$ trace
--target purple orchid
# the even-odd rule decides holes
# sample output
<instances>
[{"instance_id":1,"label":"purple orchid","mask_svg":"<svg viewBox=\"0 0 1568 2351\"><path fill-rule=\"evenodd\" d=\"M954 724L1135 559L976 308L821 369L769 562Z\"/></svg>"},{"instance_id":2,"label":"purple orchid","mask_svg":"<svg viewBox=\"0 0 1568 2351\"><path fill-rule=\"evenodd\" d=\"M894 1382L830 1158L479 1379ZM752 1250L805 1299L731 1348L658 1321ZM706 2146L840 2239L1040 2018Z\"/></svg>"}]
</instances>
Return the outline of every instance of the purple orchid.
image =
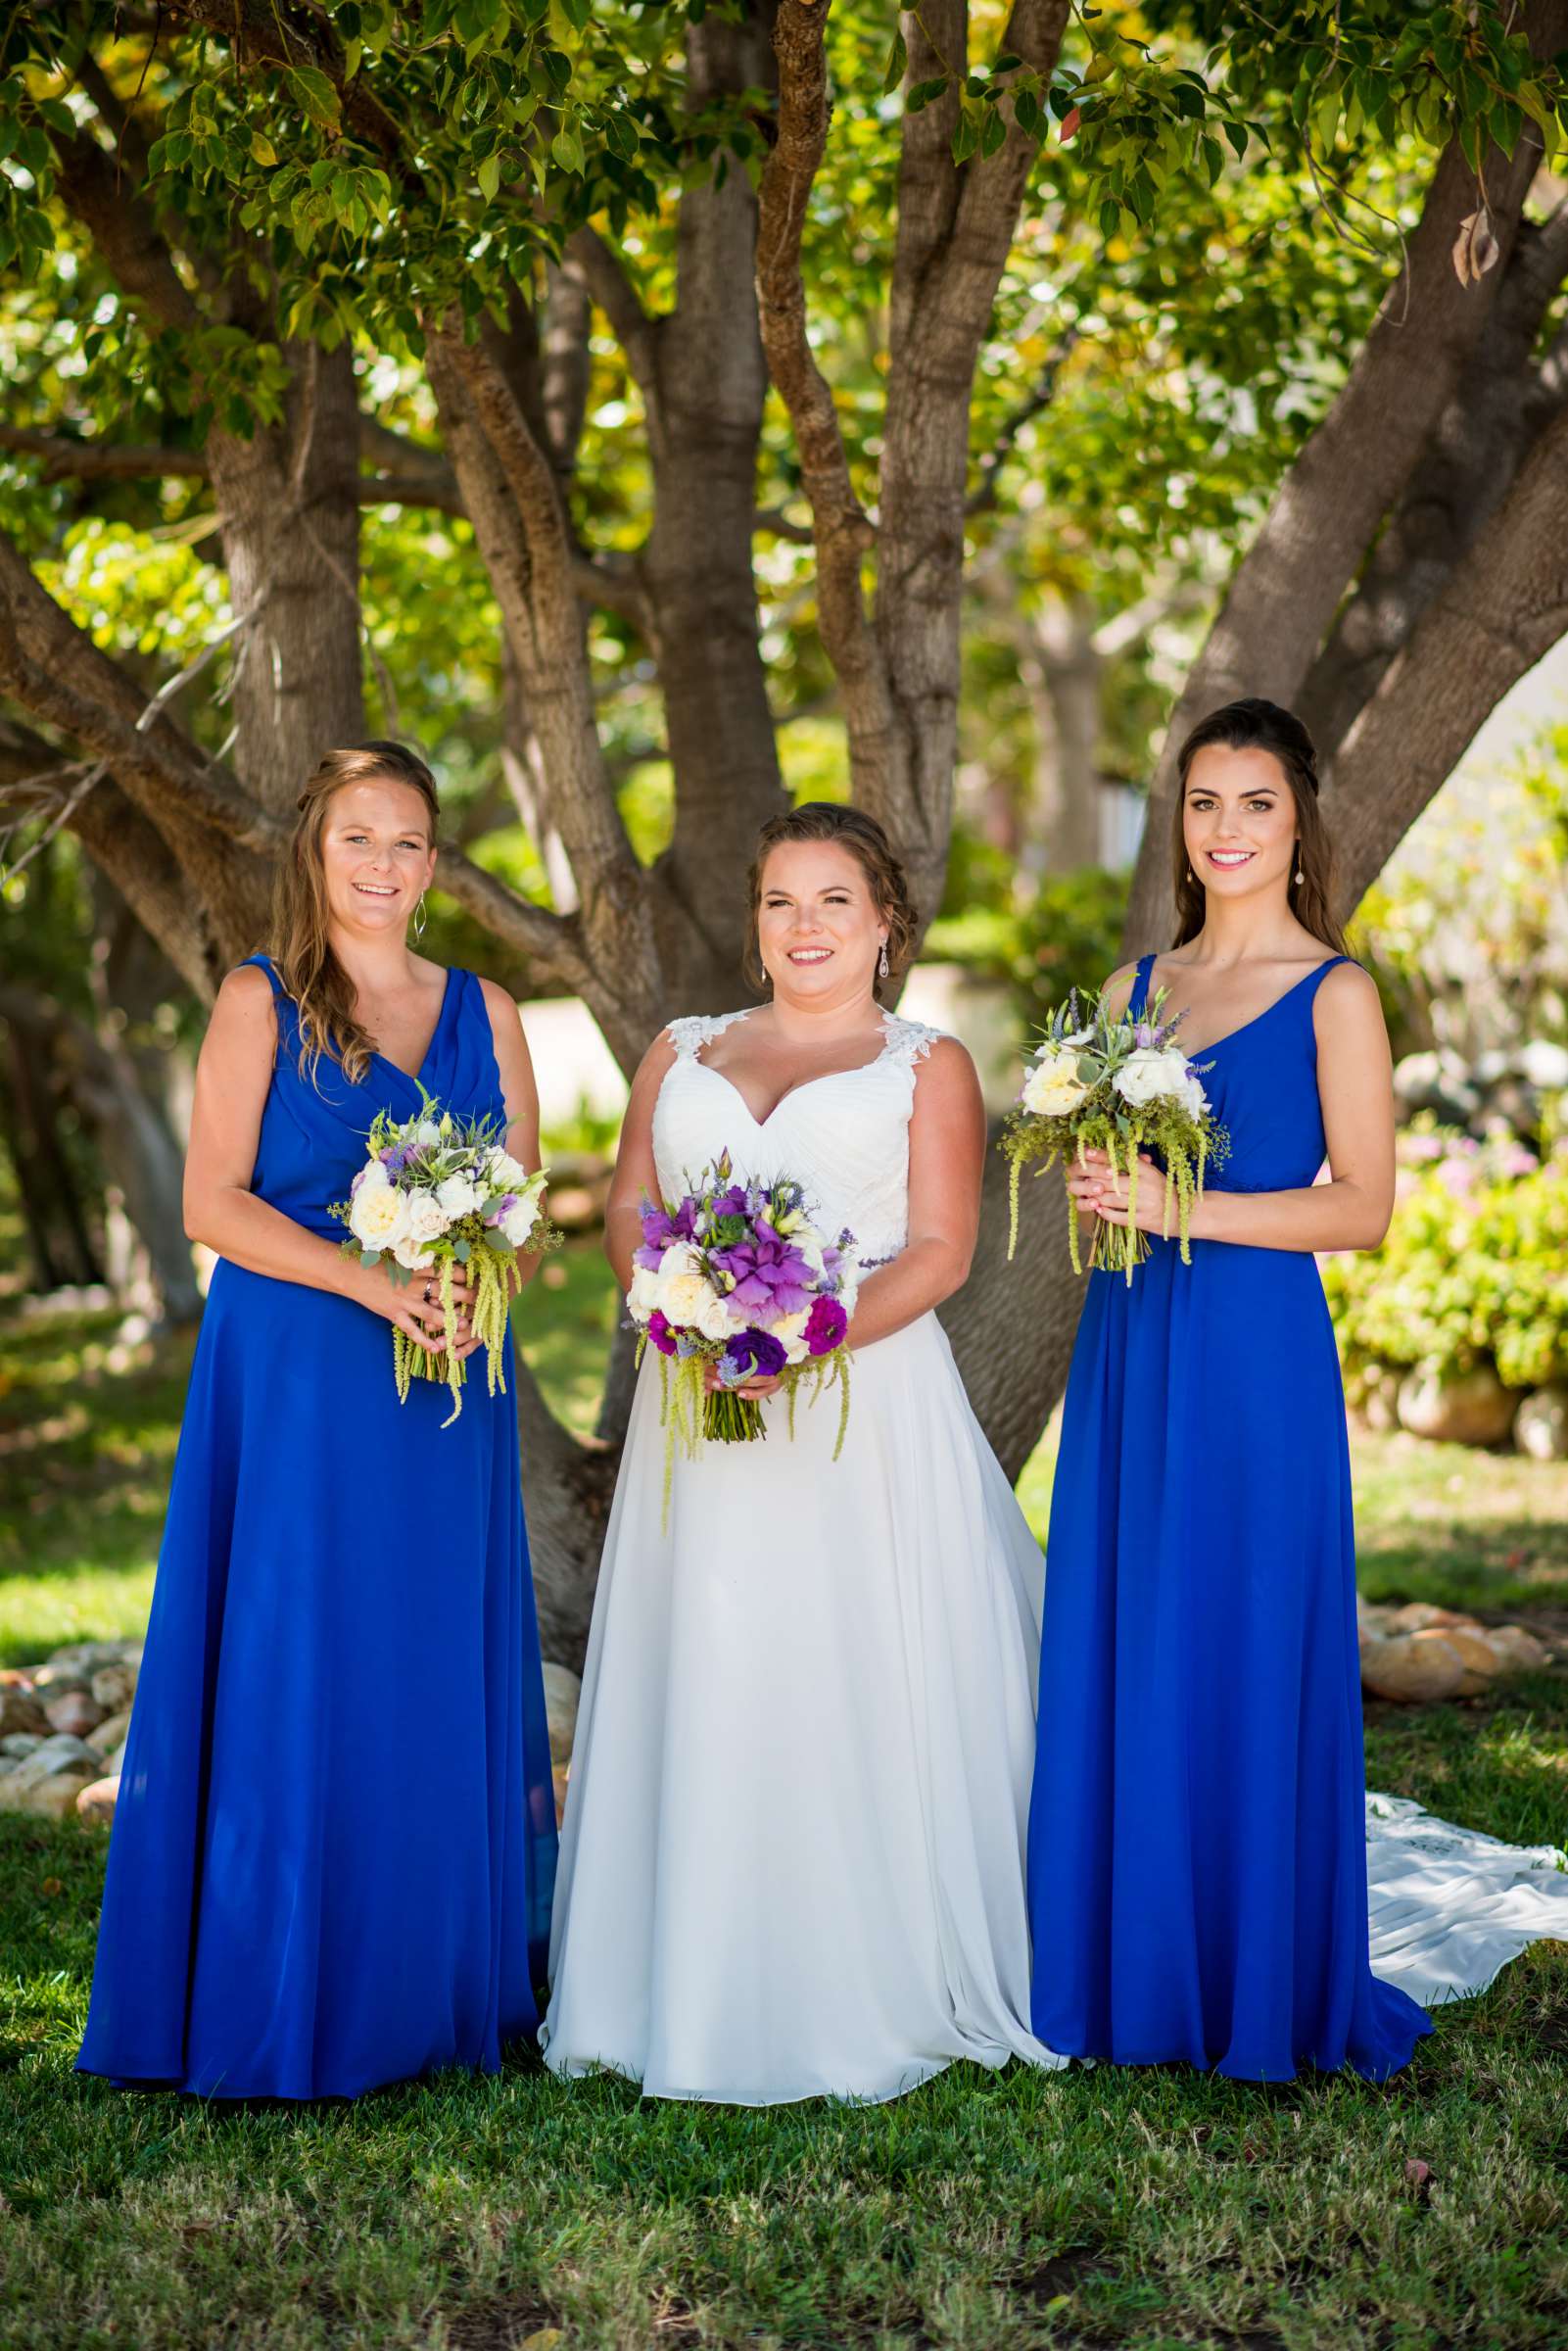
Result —
<instances>
[{"instance_id":1,"label":"purple orchid","mask_svg":"<svg viewBox=\"0 0 1568 2351\"><path fill-rule=\"evenodd\" d=\"M653 1310L647 1325L647 1335L651 1344L663 1355L673 1356L677 1353L676 1340L667 1319L660 1310Z\"/></svg>"}]
</instances>

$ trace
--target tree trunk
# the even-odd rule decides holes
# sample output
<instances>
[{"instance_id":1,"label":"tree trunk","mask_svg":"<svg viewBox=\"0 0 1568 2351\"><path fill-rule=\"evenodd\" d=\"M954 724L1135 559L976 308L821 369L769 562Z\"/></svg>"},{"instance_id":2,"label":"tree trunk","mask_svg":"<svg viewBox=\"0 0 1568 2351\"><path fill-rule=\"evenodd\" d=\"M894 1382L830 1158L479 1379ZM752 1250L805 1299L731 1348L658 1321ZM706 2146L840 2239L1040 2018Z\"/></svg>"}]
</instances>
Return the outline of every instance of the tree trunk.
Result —
<instances>
[{"instance_id":1,"label":"tree trunk","mask_svg":"<svg viewBox=\"0 0 1568 2351\"><path fill-rule=\"evenodd\" d=\"M234 611L257 616L236 656L232 703L237 729L235 771L263 806L291 820L300 792L325 750L357 743L365 734L359 602L358 420L351 346L346 341L329 355L314 344L284 345L292 375L283 426L246 441L215 435L211 452L213 478L221 504L221 536Z\"/></svg>"}]
</instances>

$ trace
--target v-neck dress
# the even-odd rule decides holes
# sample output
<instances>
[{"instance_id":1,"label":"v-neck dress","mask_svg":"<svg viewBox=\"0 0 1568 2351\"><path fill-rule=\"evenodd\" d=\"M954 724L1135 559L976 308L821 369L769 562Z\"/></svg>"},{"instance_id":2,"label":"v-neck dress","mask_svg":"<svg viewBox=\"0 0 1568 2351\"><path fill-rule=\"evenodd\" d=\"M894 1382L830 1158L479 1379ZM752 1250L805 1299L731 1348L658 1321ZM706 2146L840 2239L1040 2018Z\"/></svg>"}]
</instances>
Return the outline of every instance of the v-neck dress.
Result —
<instances>
[{"instance_id":1,"label":"v-neck dress","mask_svg":"<svg viewBox=\"0 0 1568 2351\"><path fill-rule=\"evenodd\" d=\"M1350 1467L1339 1361L1317 1267L1309 1253L1194 1239L1189 1266L1160 1237L1129 1285L1120 1274L1091 1274L1068 1385L1049 1527L1037 1761L1029 1838L1034 2030L1064 2053L1129 2063L1180 2060L1246 2080L1286 2081L1303 2065L1385 2077L1403 2065L1430 2023L1410 1996L1372 1974ZM1325 1158L1312 1006L1333 958L1261 1016L1201 1053L1206 1087L1232 1146L1215 1186L1260 1192L1311 1185ZM1129 1010L1143 1010L1154 957L1141 959Z\"/></svg>"},{"instance_id":2,"label":"v-neck dress","mask_svg":"<svg viewBox=\"0 0 1568 2351\"><path fill-rule=\"evenodd\" d=\"M470 1379L459 1419L443 1429L450 1400L438 1383L420 1382L398 1404L389 1323L356 1302L219 1261L214 1271L189 1388L115 1823L82 2071L222 2097L348 2095L454 2062L495 2071L504 2041L534 2030L546 1951L556 1835L539 1647L521 1501L515 1401ZM328 1204L346 1199L376 1111L413 1116L423 1088L454 1113L502 1116L504 1107L482 988L471 973L450 972L440 1019L416 1080L379 1054L353 1085L330 1060L302 1077L296 1009L261 957L274 989L279 1039L250 1189L316 1235L342 1239Z\"/></svg>"},{"instance_id":3,"label":"v-neck dress","mask_svg":"<svg viewBox=\"0 0 1568 2351\"><path fill-rule=\"evenodd\" d=\"M591 1634L563 1831L546 2062L563 2076L606 2066L641 2082L646 2094L760 2106L824 2094L887 2100L957 2060L1053 2062L1028 2032L1023 1865L1041 1585L1040 1552L969 1404L940 1322L930 1313L854 1355L848 1430L835 1463L836 1401L799 1405L792 1442L782 1398L766 1402L767 1440L676 1458L666 1522L658 1358L643 1361L604 1550ZM909 1127L920 1067L937 1032L887 1015L882 1053L869 1066L805 1081L759 1123L730 1080L700 1056L728 1020L680 1020L652 1121L655 1161L665 1196L678 1196L724 1149L744 1177L799 1179L828 1230L850 1227L868 1258L890 1259L907 1243Z\"/></svg>"}]
</instances>

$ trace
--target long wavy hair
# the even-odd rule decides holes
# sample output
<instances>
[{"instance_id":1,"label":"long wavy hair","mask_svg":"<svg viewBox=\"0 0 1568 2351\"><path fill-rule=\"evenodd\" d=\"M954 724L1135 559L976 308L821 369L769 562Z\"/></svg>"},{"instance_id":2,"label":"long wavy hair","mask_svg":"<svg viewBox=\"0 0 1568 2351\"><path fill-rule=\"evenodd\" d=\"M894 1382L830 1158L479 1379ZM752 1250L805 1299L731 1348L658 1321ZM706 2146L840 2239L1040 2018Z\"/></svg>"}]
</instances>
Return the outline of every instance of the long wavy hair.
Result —
<instances>
[{"instance_id":1,"label":"long wavy hair","mask_svg":"<svg viewBox=\"0 0 1568 2351\"><path fill-rule=\"evenodd\" d=\"M1184 837L1185 796L1190 766L1199 751L1212 745L1267 751L1276 761L1293 795L1299 837L1289 883L1289 908L1301 925L1339 955L1348 952L1337 911L1333 846L1319 807L1316 751L1307 728L1294 713L1268 700L1251 696L1233 701L1208 714L1189 732L1178 752L1178 788L1174 797L1171 842L1172 874L1177 919L1173 947L1186 943L1202 931L1206 917L1206 890L1190 867Z\"/></svg>"},{"instance_id":2,"label":"long wavy hair","mask_svg":"<svg viewBox=\"0 0 1568 2351\"><path fill-rule=\"evenodd\" d=\"M879 916L888 927L886 948L891 985L911 951L920 927L917 911L909 895L904 868L879 822L862 811L839 803L807 802L763 824L748 876L749 915L744 970L759 988L769 982L760 958L759 924L764 870L770 853L781 845L804 842L833 843L849 850L863 870ZM874 994L879 1002L884 984L879 974L873 978Z\"/></svg>"},{"instance_id":3,"label":"long wavy hair","mask_svg":"<svg viewBox=\"0 0 1568 2351\"><path fill-rule=\"evenodd\" d=\"M320 840L327 809L335 793L348 785L386 779L418 791L429 810L431 839L435 840L440 811L435 779L426 764L407 746L388 740L327 751L299 796L296 827L277 870L271 912L272 955L285 988L297 1007L301 1073L314 1082L322 1055L339 1062L349 1082L358 1082L368 1068L374 1042L356 1015L356 990L332 949Z\"/></svg>"}]
</instances>

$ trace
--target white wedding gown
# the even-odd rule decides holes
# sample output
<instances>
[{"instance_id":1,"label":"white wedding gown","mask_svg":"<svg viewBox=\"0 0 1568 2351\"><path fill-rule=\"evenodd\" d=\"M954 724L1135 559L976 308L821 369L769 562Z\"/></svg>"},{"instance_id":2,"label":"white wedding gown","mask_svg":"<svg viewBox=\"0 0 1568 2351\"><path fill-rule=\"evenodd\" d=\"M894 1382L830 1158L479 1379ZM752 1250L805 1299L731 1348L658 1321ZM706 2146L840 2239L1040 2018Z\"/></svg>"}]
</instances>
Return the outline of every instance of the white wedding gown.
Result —
<instances>
[{"instance_id":1,"label":"white wedding gown","mask_svg":"<svg viewBox=\"0 0 1568 2351\"><path fill-rule=\"evenodd\" d=\"M835 1464L836 1395L799 1411L791 1443L783 1401L768 1402L769 1440L677 1457L666 1529L658 1358L642 1365L599 1575L560 1851L551 1950L552 1998L541 2038L550 2069L566 2076L609 2066L657 2095L760 2106L825 2094L887 2100L961 2059L1064 2064L1031 2035L1023 1855L1031 1779L1043 1571L1040 1550L974 1415L940 1325L932 1314L854 1356L849 1433ZM829 1229L849 1225L867 1257L891 1256L906 1242L908 1131L918 1065L938 1032L888 1014L877 1062L802 1084L759 1126L730 1081L699 1055L736 1015L672 1023L676 1055L654 1108L653 1140L662 1191L674 1198L725 1148L741 1175L799 1178ZM1532 1940L1568 1937L1568 1877L1557 1849L1515 1847L1431 1816L1405 1799L1366 1798L1372 1969L1428 2006L1483 1989Z\"/></svg>"},{"instance_id":2,"label":"white wedding gown","mask_svg":"<svg viewBox=\"0 0 1568 2351\"><path fill-rule=\"evenodd\" d=\"M667 1530L662 1528L665 1451L657 1356L643 1362L600 1570L563 1831L552 1943L553 1995L542 2038L550 2069L567 2076L606 2065L661 2096L762 2105L826 2094L887 2100L966 2056L996 2067L1015 2054L1057 2064L1030 2033L1023 1850L1031 1776L1043 1567L1040 1550L973 1414L939 1322L929 1314L854 1356L848 1434L836 1464L837 1395L798 1408L792 1443L782 1399L767 1403L768 1439L676 1458ZM799 1178L827 1229L851 1228L865 1257L891 1257L907 1240L908 1128L919 1063L938 1032L887 1014L879 1059L798 1086L762 1125L700 1049L737 1015L672 1024L676 1054L654 1108L653 1142L662 1190L674 1198L725 1148L741 1175Z\"/></svg>"}]
</instances>

